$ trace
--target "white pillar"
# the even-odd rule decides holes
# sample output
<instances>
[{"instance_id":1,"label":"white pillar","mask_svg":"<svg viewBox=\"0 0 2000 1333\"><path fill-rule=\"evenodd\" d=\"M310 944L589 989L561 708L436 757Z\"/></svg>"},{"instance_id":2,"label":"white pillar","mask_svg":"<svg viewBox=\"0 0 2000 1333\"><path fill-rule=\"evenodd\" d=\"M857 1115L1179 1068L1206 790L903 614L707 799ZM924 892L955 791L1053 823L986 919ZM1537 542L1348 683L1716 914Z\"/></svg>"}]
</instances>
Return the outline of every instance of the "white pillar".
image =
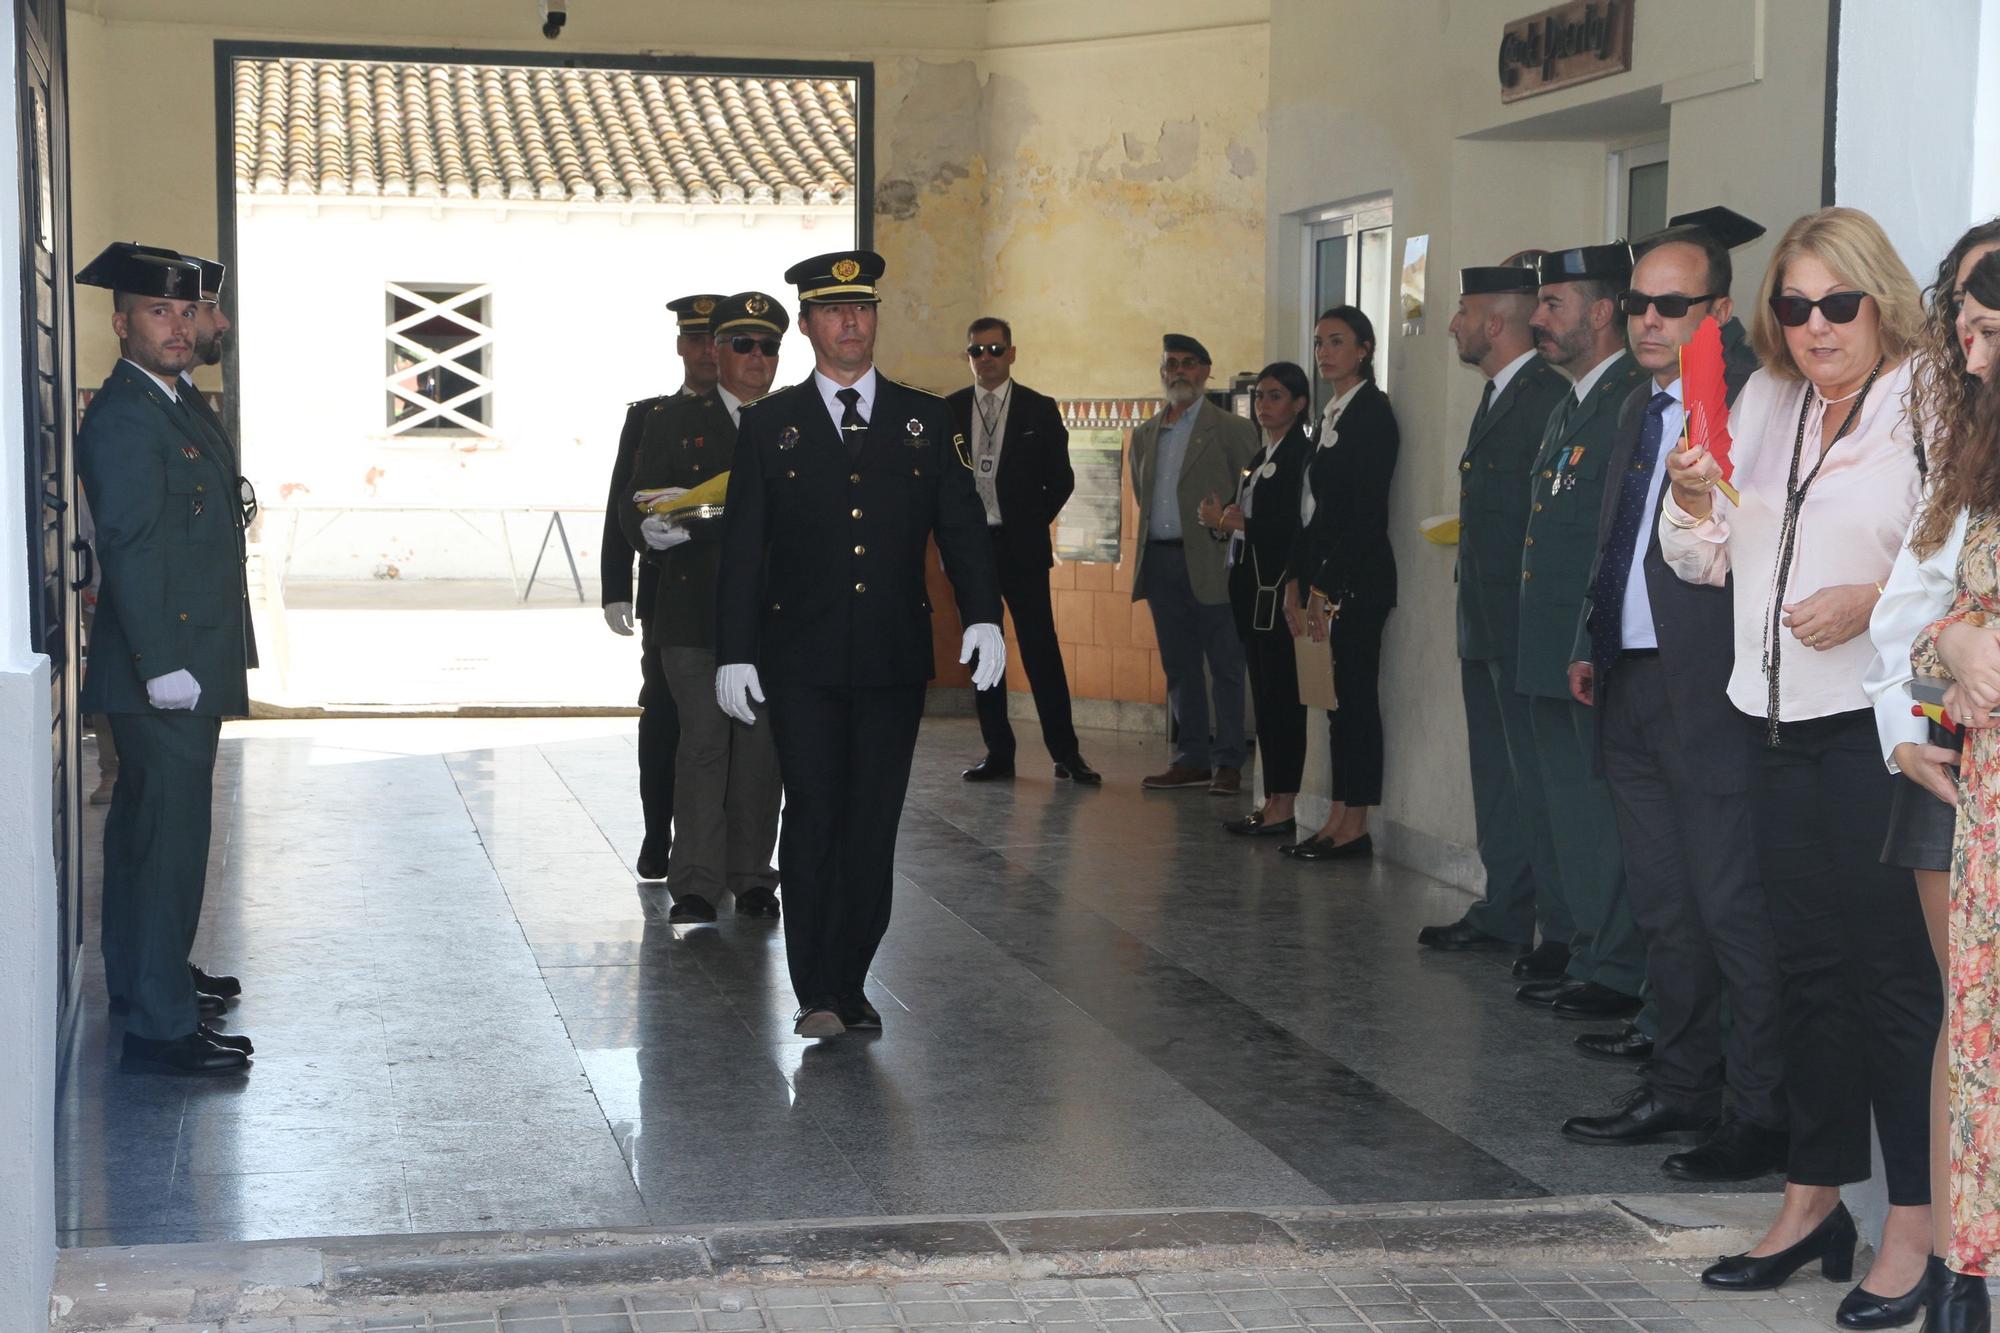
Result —
<instances>
[{"instance_id":1,"label":"white pillar","mask_svg":"<svg viewBox=\"0 0 2000 1333\"><path fill-rule=\"evenodd\" d=\"M27 550L21 526L27 507L22 353L19 179L15 24L0 24L0 68L8 71L4 129L0 129L0 516L0 670L0 829L0 1002L0 1152L0 1327L23 1330L46 1327L55 1259L54 1141L57 912L51 830L50 693L48 660L30 651Z\"/></svg>"}]
</instances>

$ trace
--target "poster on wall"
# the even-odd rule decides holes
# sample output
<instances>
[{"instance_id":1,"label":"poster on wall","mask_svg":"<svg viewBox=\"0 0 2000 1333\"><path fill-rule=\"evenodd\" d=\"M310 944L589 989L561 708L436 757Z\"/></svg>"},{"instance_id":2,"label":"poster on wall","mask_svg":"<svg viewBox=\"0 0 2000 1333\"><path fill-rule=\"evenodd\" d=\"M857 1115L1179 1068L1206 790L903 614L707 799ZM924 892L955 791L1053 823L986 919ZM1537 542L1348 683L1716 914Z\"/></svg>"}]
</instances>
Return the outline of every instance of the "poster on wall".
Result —
<instances>
[{"instance_id":1,"label":"poster on wall","mask_svg":"<svg viewBox=\"0 0 2000 1333\"><path fill-rule=\"evenodd\" d=\"M1123 462L1132 429L1154 415L1160 406L1157 400L1068 400L1060 403L1069 433L1069 457L1075 477L1075 488L1057 521L1054 549L1058 560L1116 564L1120 557L1123 504Z\"/></svg>"}]
</instances>

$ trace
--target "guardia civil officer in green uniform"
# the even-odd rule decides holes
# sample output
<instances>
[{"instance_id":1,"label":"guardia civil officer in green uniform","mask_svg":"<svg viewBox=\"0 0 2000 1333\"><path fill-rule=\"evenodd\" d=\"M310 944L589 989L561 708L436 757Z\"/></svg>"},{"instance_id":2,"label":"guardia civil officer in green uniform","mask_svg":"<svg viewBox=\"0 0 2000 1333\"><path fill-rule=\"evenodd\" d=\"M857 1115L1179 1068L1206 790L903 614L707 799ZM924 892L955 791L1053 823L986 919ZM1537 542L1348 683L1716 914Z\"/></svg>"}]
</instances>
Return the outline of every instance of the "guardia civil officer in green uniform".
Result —
<instances>
[{"instance_id":1,"label":"guardia civil officer in green uniform","mask_svg":"<svg viewBox=\"0 0 2000 1333\"><path fill-rule=\"evenodd\" d=\"M632 634L635 603L641 632L642 678L637 746L644 834L635 869L642 879L656 880L667 876L674 829L676 755L679 735L678 711L650 635L650 614L658 598L656 567L642 560L634 593L633 556L644 548L636 545L621 527L621 515L633 502L623 483L640 442L659 433L658 417L675 398L713 392L717 374L710 320L721 295L692 294L666 303L677 319L676 352L683 365L683 385L675 392L630 403L618 443L606 507L600 554L601 604L608 627L622 636Z\"/></svg>"},{"instance_id":2,"label":"guardia civil officer in green uniform","mask_svg":"<svg viewBox=\"0 0 2000 1333\"><path fill-rule=\"evenodd\" d=\"M976 660L974 688L1000 687L1005 665L1002 607L991 541L965 443L943 398L885 378L873 366L882 257L855 250L822 255L795 265L784 275L800 292L799 328L813 346L816 370L808 379L751 404L742 414L726 504L717 605L716 694L722 708L745 725L762 725L753 704L767 701L786 796L780 853L788 966L799 1004L795 1033L814 1038L838 1036L848 1028L880 1029L881 1017L862 992L868 969L890 918L895 840L934 655L925 571L928 542L935 537L965 627L959 661Z\"/></svg>"},{"instance_id":3,"label":"guardia civil officer in green uniform","mask_svg":"<svg viewBox=\"0 0 2000 1333\"><path fill-rule=\"evenodd\" d=\"M728 471L743 407L769 393L789 318L777 299L753 290L722 299L712 309L711 324L719 379L713 390L683 393L665 401L634 450L632 467L617 490L626 499L618 512L624 536L656 571L657 598L646 619L649 642L663 670L681 726L675 758L676 834L669 857L670 923L712 922L723 891L730 891L741 916L777 917L777 873L770 860L777 837L780 795L777 758L769 726L746 726L723 713L715 697L715 610L721 524L710 516L647 514L634 500L636 495L668 502Z\"/></svg>"},{"instance_id":4,"label":"guardia civil officer in green uniform","mask_svg":"<svg viewBox=\"0 0 2000 1333\"><path fill-rule=\"evenodd\" d=\"M1622 854L1611 793L1595 769L1594 717L1571 696L1567 678L1575 635L1597 550L1601 509L1621 406L1645 374L1629 353L1619 298L1630 282L1630 247L1621 244L1581 246L1541 256L1538 308L1531 322L1539 355L1573 383L1548 420L1535 465L1521 581L1517 688L1527 699L1542 804L1548 811L1560 892L1574 924L1564 976L1527 982L1516 994L1526 1003L1551 1005L1560 1017L1580 1019L1628 1018L1640 1011L1645 977L1645 948L1625 898Z\"/></svg>"},{"instance_id":5,"label":"guardia civil officer in green uniform","mask_svg":"<svg viewBox=\"0 0 2000 1333\"><path fill-rule=\"evenodd\" d=\"M1460 533L1457 564L1458 642L1479 853L1486 872L1485 896L1456 923L1422 928L1418 943L1443 950L1510 949L1526 955L1539 927L1544 940L1567 942L1574 928L1557 892L1546 814L1528 795L1539 790L1526 700L1515 688L1522 560L1534 460L1551 412L1568 389L1567 380L1536 356L1530 324L1539 282L1532 252L1507 263L1461 270L1461 301L1449 327L1461 362L1477 367L1487 379L1461 460Z\"/></svg>"},{"instance_id":6,"label":"guardia civil officer in green uniform","mask_svg":"<svg viewBox=\"0 0 2000 1333\"><path fill-rule=\"evenodd\" d=\"M204 1024L189 956L199 923L210 837L212 779L222 717L247 713L247 669L255 663L244 579L244 515L232 448L187 401L191 389L181 377L195 357L202 270L194 261L121 243L109 247L78 275L78 282L112 289L121 358L91 403L78 438L78 468L94 517L102 582L80 708L108 715L122 762L105 829L103 932L107 985L115 1008L124 1010L123 1068L132 1072L214 1076L248 1068L248 1039L223 1036Z\"/></svg>"}]
</instances>

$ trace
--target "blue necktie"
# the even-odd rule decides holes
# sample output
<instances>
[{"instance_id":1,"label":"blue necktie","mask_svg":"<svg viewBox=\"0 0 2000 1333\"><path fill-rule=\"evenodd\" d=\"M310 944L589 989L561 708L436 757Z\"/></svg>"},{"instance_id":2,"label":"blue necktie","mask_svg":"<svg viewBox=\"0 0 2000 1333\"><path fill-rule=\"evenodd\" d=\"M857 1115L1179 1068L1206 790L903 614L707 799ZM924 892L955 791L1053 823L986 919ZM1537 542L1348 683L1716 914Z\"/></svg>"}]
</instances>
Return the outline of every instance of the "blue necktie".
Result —
<instances>
[{"instance_id":1,"label":"blue necktie","mask_svg":"<svg viewBox=\"0 0 2000 1333\"><path fill-rule=\"evenodd\" d=\"M1606 672L1622 648L1622 617L1632 560L1651 515L1646 503L1662 449L1665 411L1676 401L1672 394L1661 390L1650 398L1632 464L1622 478L1617 506L1592 592L1590 627L1592 661L1597 673Z\"/></svg>"}]
</instances>

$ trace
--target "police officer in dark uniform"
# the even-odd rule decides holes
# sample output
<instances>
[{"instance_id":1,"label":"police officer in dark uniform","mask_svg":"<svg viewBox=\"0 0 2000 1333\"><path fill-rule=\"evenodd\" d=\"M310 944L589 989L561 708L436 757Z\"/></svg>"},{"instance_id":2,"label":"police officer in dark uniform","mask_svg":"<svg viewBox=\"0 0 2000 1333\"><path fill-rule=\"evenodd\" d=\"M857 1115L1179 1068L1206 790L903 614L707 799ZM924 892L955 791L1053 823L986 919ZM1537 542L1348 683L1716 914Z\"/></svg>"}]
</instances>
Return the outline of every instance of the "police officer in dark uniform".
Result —
<instances>
[{"instance_id":1,"label":"police officer in dark uniform","mask_svg":"<svg viewBox=\"0 0 2000 1333\"><path fill-rule=\"evenodd\" d=\"M721 711L715 696L715 602L720 552L720 527L713 515L687 508L653 511L728 473L737 436L737 422L745 406L769 392L789 319L778 300L754 290L725 298L712 313L719 381L712 392L679 394L666 401L635 449L632 469L619 489L626 501L618 513L626 540L646 551L643 561L657 571L658 597L646 620L649 639L666 678L682 728L676 753L677 835L668 861L671 924L713 922L722 892L732 892L739 915L773 918L781 912L774 893L779 876L770 861L777 835L781 789L770 727L742 725Z\"/></svg>"},{"instance_id":2,"label":"police officer in dark uniform","mask_svg":"<svg viewBox=\"0 0 2000 1333\"><path fill-rule=\"evenodd\" d=\"M248 713L247 669L255 663L245 581L244 509L232 446L188 400L193 390L182 377L196 355L203 269L173 252L116 242L77 275L80 283L112 289L121 358L91 404L78 438L78 467L95 520L95 549L103 582L79 707L108 715L122 762L106 823L102 917L107 984L114 1010L124 1013L123 1068L130 1072L217 1076L246 1070L252 1045L246 1037L222 1035L202 1020L222 1004L189 961L200 918L210 837L212 781L222 717Z\"/></svg>"},{"instance_id":3,"label":"police officer in dark uniform","mask_svg":"<svg viewBox=\"0 0 2000 1333\"><path fill-rule=\"evenodd\" d=\"M684 368L684 385L675 393L637 401L629 405L612 471L600 551L601 603L608 626L617 634L631 635L635 600L642 633L642 679L638 749L641 795L645 832L636 867L641 879L661 879L667 875L673 832L675 757L679 734L678 714L651 638L649 615L657 600L657 568L641 562L635 599L632 568L637 548L620 527L620 515L633 501L623 484L640 441L659 430L658 416L674 397L713 392L718 377L710 321L721 295L696 293L667 303L679 321L676 349Z\"/></svg>"},{"instance_id":4,"label":"police officer in dark uniform","mask_svg":"<svg viewBox=\"0 0 2000 1333\"><path fill-rule=\"evenodd\" d=\"M895 840L933 660L924 557L934 535L966 626L960 661L976 659L975 688L995 688L1005 679L1002 608L991 544L965 441L942 398L879 376L873 363L882 257L868 251L825 254L795 265L784 276L800 290L799 327L814 347L816 371L809 379L764 398L743 411L727 500L717 607L716 692L720 707L746 725L757 725L753 703L767 701L786 795L781 845L788 965L799 1005L794 1032L815 1039L882 1025L862 986L890 916Z\"/></svg>"},{"instance_id":5,"label":"police officer in dark uniform","mask_svg":"<svg viewBox=\"0 0 2000 1333\"><path fill-rule=\"evenodd\" d=\"M1527 700L1540 804L1548 813L1558 888L1575 928L1564 976L1525 983L1516 996L1570 1019L1627 1018L1640 1012L1645 978L1645 948L1626 900L1623 859L1610 790L1595 770L1594 718L1569 692L1568 665L1598 543L1601 507L1622 404L1645 375L1627 349L1625 318L1618 303L1632 270L1628 245L1579 246L1541 256L1538 308L1532 321L1538 353L1573 382L1548 419L1534 469L1520 592L1517 689Z\"/></svg>"}]
</instances>

